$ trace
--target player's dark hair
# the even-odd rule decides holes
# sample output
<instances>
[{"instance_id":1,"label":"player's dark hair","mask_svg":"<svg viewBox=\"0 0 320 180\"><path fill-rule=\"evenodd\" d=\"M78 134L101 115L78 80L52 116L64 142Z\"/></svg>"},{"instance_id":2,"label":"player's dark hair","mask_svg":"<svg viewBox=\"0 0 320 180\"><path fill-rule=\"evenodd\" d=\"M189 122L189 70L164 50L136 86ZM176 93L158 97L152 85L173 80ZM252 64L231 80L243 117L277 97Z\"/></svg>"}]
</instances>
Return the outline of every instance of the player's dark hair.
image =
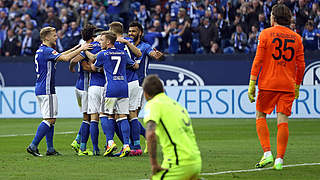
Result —
<instances>
[{"instance_id":1,"label":"player's dark hair","mask_svg":"<svg viewBox=\"0 0 320 180\"><path fill-rule=\"evenodd\" d=\"M149 75L144 79L143 84L143 89L145 93L151 97L153 97L160 93L162 93L164 92L164 88L162 82L161 82L159 77L158 76L153 74L154 75Z\"/></svg>"},{"instance_id":2,"label":"player's dark hair","mask_svg":"<svg viewBox=\"0 0 320 180\"><path fill-rule=\"evenodd\" d=\"M114 44L117 38L116 34L114 32L110 31L103 31L101 34L101 35L106 37L107 39L111 41L112 44Z\"/></svg>"},{"instance_id":3,"label":"player's dark hair","mask_svg":"<svg viewBox=\"0 0 320 180\"><path fill-rule=\"evenodd\" d=\"M44 41L46 36L50 34L52 32L57 30L53 27L45 27L41 29L40 32L40 38L43 42Z\"/></svg>"},{"instance_id":4,"label":"player's dark hair","mask_svg":"<svg viewBox=\"0 0 320 180\"><path fill-rule=\"evenodd\" d=\"M87 41L91 39L95 36L94 32L96 28L94 25L88 24L81 30L82 39L85 41Z\"/></svg>"},{"instance_id":5,"label":"player's dark hair","mask_svg":"<svg viewBox=\"0 0 320 180\"><path fill-rule=\"evenodd\" d=\"M274 17L275 22L280 25L290 25L292 16L292 14L289 8L284 4L280 3L281 4L277 4L272 7L272 14Z\"/></svg>"},{"instance_id":6,"label":"player's dark hair","mask_svg":"<svg viewBox=\"0 0 320 180\"><path fill-rule=\"evenodd\" d=\"M110 30L114 32L115 33L119 34L123 34L123 26L121 22L113 22L109 24Z\"/></svg>"},{"instance_id":7,"label":"player's dark hair","mask_svg":"<svg viewBox=\"0 0 320 180\"><path fill-rule=\"evenodd\" d=\"M138 29L141 30L139 31L143 33L143 28L141 24L137 21L134 21L130 23L129 26L130 27L138 27Z\"/></svg>"}]
</instances>

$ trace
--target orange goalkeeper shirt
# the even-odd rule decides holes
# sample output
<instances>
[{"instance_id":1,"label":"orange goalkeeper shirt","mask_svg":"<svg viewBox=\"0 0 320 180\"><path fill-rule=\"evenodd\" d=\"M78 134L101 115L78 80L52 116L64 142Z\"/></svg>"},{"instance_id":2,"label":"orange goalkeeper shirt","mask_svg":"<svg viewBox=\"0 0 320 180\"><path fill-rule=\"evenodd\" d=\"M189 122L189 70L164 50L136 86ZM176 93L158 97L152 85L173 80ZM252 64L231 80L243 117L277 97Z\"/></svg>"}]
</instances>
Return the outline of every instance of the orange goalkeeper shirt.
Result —
<instances>
[{"instance_id":1,"label":"orange goalkeeper shirt","mask_svg":"<svg viewBox=\"0 0 320 180\"><path fill-rule=\"evenodd\" d=\"M302 81L305 67L304 54L304 50L301 36L290 29L284 26L277 25L263 30L260 34L255 58L252 67L251 71L251 75L257 76L259 75L258 88L264 90L281 91L290 92L294 92L295 88L295 84L300 85Z\"/></svg>"}]
</instances>

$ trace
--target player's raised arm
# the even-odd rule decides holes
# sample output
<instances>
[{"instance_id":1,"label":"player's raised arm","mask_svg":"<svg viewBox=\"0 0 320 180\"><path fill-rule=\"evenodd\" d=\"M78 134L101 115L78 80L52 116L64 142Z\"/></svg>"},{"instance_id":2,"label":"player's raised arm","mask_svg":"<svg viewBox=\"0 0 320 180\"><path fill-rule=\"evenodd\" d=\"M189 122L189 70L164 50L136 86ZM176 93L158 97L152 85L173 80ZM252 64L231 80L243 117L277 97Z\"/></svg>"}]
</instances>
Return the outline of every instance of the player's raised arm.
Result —
<instances>
[{"instance_id":1,"label":"player's raised arm","mask_svg":"<svg viewBox=\"0 0 320 180\"><path fill-rule=\"evenodd\" d=\"M77 63L83 59L84 59L84 57L80 55L77 55L77 56L73 58L70 60L69 69L71 72L75 72L75 67Z\"/></svg>"},{"instance_id":2,"label":"player's raised arm","mask_svg":"<svg viewBox=\"0 0 320 180\"><path fill-rule=\"evenodd\" d=\"M159 61L164 59L164 54L161 52L154 48L149 54L153 59L159 60Z\"/></svg>"},{"instance_id":3,"label":"player's raised arm","mask_svg":"<svg viewBox=\"0 0 320 180\"><path fill-rule=\"evenodd\" d=\"M123 38L119 38L116 40L127 45L128 47L137 58L138 56L138 58L142 56L142 51L141 53L140 49L138 49L135 45L131 43L127 40Z\"/></svg>"},{"instance_id":4,"label":"player's raised arm","mask_svg":"<svg viewBox=\"0 0 320 180\"><path fill-rule=\"evenodd\" d=\"M88 51L84 51L90 62L93 63L95 62L98 54L99 53L95 54L94 54Z\"/></svg>"},{"instance_id":5,"label":"player's raised arm","mask_svg":"<svg viewBox=\"0 0 320 180\"><path fill-rule=\"evenodd\" d=\"M57 59L59 61L69 61L77 55L80 54L81 51L84 51L89 49L93 46L87 43L85 43L83 44L78 48L75 50L65 54L61 53L61 57L60 55Z\"/></svg>"},{"instance_id":6,"label":"player's raised arm","mask_svg":"<svg viewBox=\"0 0 320 180\"><path fill-rule=\"evenodd\" d=\"M82 45L79 44L77 45L72 48L61 53L62 54L68 54L73 51L77 49Z\"/></svg>"}]
</instances>

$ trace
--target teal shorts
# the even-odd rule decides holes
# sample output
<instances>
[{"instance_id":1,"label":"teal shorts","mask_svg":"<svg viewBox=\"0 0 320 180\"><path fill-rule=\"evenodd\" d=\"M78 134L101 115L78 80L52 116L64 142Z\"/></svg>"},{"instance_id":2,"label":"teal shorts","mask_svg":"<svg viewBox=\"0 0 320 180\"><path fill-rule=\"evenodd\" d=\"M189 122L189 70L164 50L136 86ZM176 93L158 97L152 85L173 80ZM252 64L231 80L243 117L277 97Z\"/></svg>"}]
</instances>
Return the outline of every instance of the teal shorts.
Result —
<instances>
[{"instance_id":1,"label":"teal shorts","mask_svg":"<svg viewBox=\"0 0 320 180\"><path fill-rule=\"evenodd\" d=\"M166 170L161 171L152 176L152 180L186 180L184 179L192 180L196 180L200 174L201 168L201 161L198 163L197 163L186 165L172 166L174 167L169 168Z\"/></svg>"}]
</instances>

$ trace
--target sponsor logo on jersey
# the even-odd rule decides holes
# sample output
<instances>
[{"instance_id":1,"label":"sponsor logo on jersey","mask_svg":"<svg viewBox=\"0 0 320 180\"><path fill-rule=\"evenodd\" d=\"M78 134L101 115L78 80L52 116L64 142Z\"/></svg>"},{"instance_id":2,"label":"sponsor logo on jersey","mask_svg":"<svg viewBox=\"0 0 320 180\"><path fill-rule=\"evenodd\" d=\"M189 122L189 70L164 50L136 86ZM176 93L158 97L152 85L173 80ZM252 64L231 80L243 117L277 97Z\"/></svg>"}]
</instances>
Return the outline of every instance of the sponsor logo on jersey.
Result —
<instances>
[{"instance_id":1,"label":"sponsor logo on jersey","mask_svg":"<svg viewBox=\"0 0 320 180\"><path fill-rule=\"evenodd\" d=\"M165 86L203 86L205 85L203 79L197 74L193 72L183 68L175 66L162 64L150 64L149 67L150 71L149 74L159 74L164 85Z\"/></svg>"},{"instance_id":2,"label":"sponsor logo on jersey","mask_svg":"<svg viewBox=\"0 0 320 180\"><path fill-rule=\"evenodd\" d=\"M307 66L305 72L302 84L305 85L319 85L320 83L320 61L318 61L313 63L312 63Z\"/></svg>"},{"instance_id":3,"label":"sponsor logo on jersey","mask_svg":"<svg viewBox=\"0 0 320 180\"><path fill-rule=\"evenodd\" d=\"M54 55L58 55L59 53L58 52L54 50L55 51L52 51L53 56Z\"/></svg>"}]
</instances>

